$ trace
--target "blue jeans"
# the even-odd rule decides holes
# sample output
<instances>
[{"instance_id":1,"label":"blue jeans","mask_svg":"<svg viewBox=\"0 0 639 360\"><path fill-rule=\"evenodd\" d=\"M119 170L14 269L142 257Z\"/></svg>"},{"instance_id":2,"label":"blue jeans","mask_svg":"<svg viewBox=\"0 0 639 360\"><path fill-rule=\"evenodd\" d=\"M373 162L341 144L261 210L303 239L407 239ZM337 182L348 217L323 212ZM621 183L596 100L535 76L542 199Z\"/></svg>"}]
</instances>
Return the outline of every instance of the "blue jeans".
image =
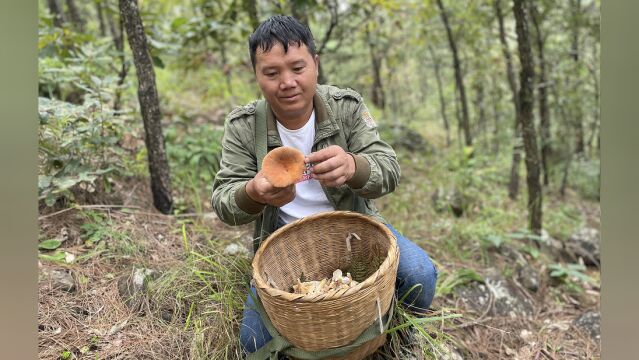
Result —
<instances>
[{"instance_id":1,"label":"blue jeans","mask_svg":"<svg viewBox=\"0 0 639 360\"><path fill-rule=\"evenodd\" d=\"M414 286L420 284L407 295L403 303L405 307L418 312L429 308L434 296L437 277L437 271L426 252L421 248L397 232L391 225L386 225L397 238L400 255L395 291L399 300ZM272 339L255 308L253 298L249 295L244 305L243 318L240 330L240 341L244 351L249 353L254 352ZM251 287L250 291L257 297L255 288Z\"/></svg>"}]
</instances>

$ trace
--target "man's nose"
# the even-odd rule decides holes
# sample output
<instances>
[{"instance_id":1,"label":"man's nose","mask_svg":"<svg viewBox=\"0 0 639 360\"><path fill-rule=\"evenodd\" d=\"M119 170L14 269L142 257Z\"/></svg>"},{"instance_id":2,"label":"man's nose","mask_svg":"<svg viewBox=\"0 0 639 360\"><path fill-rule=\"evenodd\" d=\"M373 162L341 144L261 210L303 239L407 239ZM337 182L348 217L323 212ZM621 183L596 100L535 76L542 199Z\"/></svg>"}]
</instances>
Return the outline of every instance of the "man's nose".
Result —
<instances>
[{"instance_id":1,"label":"man's nose","mask_svg":"<svg viewBox=\"0 0 639 360\"><path fill-rule=\"evenodd\" d=\"M296 86L296 82L294 74L290 72L284 72L281 79L280 86L281 89L285 89Z\"/></svg>"}]
</instances>

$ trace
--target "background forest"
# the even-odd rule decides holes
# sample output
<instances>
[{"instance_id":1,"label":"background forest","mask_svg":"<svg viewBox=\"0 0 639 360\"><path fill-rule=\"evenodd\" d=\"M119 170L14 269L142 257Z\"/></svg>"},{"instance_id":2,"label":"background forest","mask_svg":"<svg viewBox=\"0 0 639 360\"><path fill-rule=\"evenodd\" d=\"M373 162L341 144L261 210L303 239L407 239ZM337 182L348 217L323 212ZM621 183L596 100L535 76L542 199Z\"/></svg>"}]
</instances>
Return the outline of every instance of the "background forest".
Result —
<instances>
[{"instance_id":1,"label":"background forest","mask_svg":"<svg viewBox=\"0 0 639 360\"><path fill-rule=\"evenodd\" d=\"M599 304L599 173L600 166L599 115L599 0L434 0L430 1L240 0L140 1L130 0L40 0L39 5L39 283L38 331L41 359L108 358L239 359L238 327L249 278L251 226L231 228L218 221L210 206L211 184L219 165L224 118L233 108L260 97L248 54L248 37L259 22L275 14L290 14L310 25L320 57L320 83L353 88L363 95L384 139L395 147L402 166L402 181L397 191L377 201L378 209L396 228L428 251L439 269L437 292L430 316L420 320L398 309L389 342L373 356L379 359L579 359L600 357ZM407 331L413 334L412 346L398 341Z\"/></svg>"}]
</instances>

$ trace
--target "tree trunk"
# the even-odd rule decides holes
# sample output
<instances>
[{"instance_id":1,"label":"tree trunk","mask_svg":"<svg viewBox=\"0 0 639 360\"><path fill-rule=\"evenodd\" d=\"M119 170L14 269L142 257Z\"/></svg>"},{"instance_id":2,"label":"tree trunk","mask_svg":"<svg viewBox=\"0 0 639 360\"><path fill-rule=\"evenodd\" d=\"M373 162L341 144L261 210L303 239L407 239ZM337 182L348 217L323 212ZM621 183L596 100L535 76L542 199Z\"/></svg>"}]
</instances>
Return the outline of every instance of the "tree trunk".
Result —
<instances>
[{"instance_id":1,"label":"tree trunk","mask_svg":"<svg viewBox=\"0 0 639 360\"><path fill-rule=\"evenodd\" d=\"M549 186L549 175L548 160L551 153L550 114L549 116L548 101L546 71L544 53L544 40L540 24L541 19L538 12L534 1L529 1L532 22L535 29L535 36L539 60L539 80L538 87L540 123L541 159L543 174L543 185Z\"/></svg>"},{"instance_id":2,"label":"tree trunk","mask_svg":"<svg viewBox=\"0 0 639 360\"><path fill-rule=\"evenodd\" d=\"M116 29L112 14L107 7L107 12L106 17L116 50L118 51L118 55L120 59L120 69L118 73L118 79L117 86L115 90L115 96L113 105L113 109L117 112L121 107L121 100L122 88L129 70L129 65L126 60L124 49L124 21L121 14L118 15L118 27Z\"/></svg>"},{"instance_id":3,"label":"tree trunk","mask_svg":"<svg viewBox=\"0 0 639 360\"><path fill-rule=\"evenodd\" d=\"M226 53L226 44L224 40L217 42L220 46L221 58L223 66L223 71L225 75L226 85L229 92L231 99L231 104L234 108L236 105L236 101L232 85L232 75L231 68L228 62L228 59Z\"/></svg>"},{"instance_id":4,"label":"tree trunk","mask_svg":"<svg viewBox=\"0 0 639 360\"><path fill-rule=\"evenodd\" d=\"M62 7L58 0L49 0L47 1L48 7L50 12L53 17L53 22L55 27L61 28L63 25L65 21L65 19L62 11Z\"/></svg>"},{"instance_id":5,"label":"tree trunk","mask_svg":"<svg viewBox=\"0 0 639 360\"><path fill-rule=\"evenodd\" d=\"M367 24L366 31L366 36L369 47L372 65L373 74L372 95L372 101L375 105L381 109L385 109L385 96L382 82L381 71L382 61L383 59L380 51L377 50L372 40L372 37Z\"/></svg>"},{"instance_id":6,"label":"tree trunk","mask_svg":"<svg viewBox=\"0 0 639 360\"><path fill-rule=\"evenodd\" d=\"M161 124L161 114L158 95L155 82L155 75L142 22L137 5L137 0L119 0L120 14L126 29L129 45L132 52L138 80L138 97L145 130L145 141L148 153L149 169L151 180L151 188L153 195L154 205L161 213L168 214L172 212L172 200L170 175Z\"/></svg>"},{"instance_id":7,"label":"tree trunk","mask_svg":"<svg viewBox=\"0 0 639 360\"><path fill-rule=\"evenodd\" d=\"M520 61L521 65L520 76L520 89L519 96L521 120L525 152L525 161L527 173L528 197L529 225L530 231L537 235L541 235L542 223L542 191L539 179L540 167L533 114L533 103L534 69L533 54L530 46L528 24L525 4L525 0L514 0L514 4L513 9L516 21L516 28Z\"/></svg>"},{"instance_id":8,"label":"tree trunk","mask_svg":"<svg viewBox=\"0 0 639 360\"><path fill-rule=\"evenodd\" d=\"M326 31L317 51L317 53L320 57L320 62L318 68L318 82L321 84L326 84L328 80L323 69L321 58L322 53L323 54L324 50L332 35L334 30L338 24L339 20L338 15L339 15L338 8L339 6L336 0L328 1L327 0L326 5L328 6L331 17L330 23L328 29Z\"/></svg>"},{"instance_id":9,"label":"tree trunk","mask_svg":"<svg viewBox=\"0 0 639 360\"><path fill-rule=\"evenodd\" d=\"M495 155L499 154L499 128L501 120L500 119L501 116L499 103L502 96L502 91L497 80L497 76L491 76L492 88L492 92L493 116L494 120L493 137L493 152Z\"/></svg>"},{"instance_id":10,"label":"tree trunk","mask_svg":"<svg viewBox=\"0 0 639 360\"><path fill-rule=\"evenodd\" d=\"M462 113L462 126L464 134L466 146L472 146L472 138L469 121L468 108L460 61L455 40L453 36L446 11L441 0L437 0L437 4L440 11L440 15L446 29L449 44L453 57L456 83L457 89L459 93Z\"/></svg>"},{"instance_id":11,"label":"tree trunk","mask_svg":"<svg viewBox=\"0 0 639 360\"><path fill-rule=\"evenodd\" d=\"M75 4L76 3L72 0L66 0L67 6L69 13L71 22L74 26L78 32L84 32L84 28L85 22L80 15L78 9Z\"/></svg>"},{"instance_id":12,"label":"tree trunk","mask_svg":"<svg viewBox=\"0 0 639 360\"><path fill-rule=\"evenodd\" d=\"M441 116L444 123L444 127L446 131L446 144L448 148L451 142L450 137L450 128L448 120L447 113L446 104L443 92L443 88L440 70L440 63L439 59L436 55L434 50L431 44L429 42L428 47L431 57L433 61L433 65L436 79L440 105Z\"/></svg>"},{"instance_id":13,"label":"tree trunk","mask_svg":"<svg viewBox=\"0 0 639 360\"><path fill-rule=\"evenodd\" d=\"M550 87L554 100L554 104L553 108L555 112L555 116L560 118L562 121L557 123L564 126L557 126L557 131L555 137L559 139L571 139L574 127L570 121L565 107L560 100L560 93L564 94L563 87L559 89L559 86L563 86L559 78L553 81L553 86ZM564 166L562 172L562 176L560 186L560 196L564 196L567 185L569 169L572 161L573 152L572 148L573 144L567 140L563 142L559 142L555 150L558 157L557 162L558 164L562 162Z\"/></svg>"},{"instance_id":14,"label":"tree trunk","mask_svg":"<svg viewBox=\"0 0 639 360\"><path fill-rule=\"evenodd\" d=\"M514 68L510 51L506 39L504 22L504 18L501 6L501 0L494 0L494 5L499 27L499 36L506 65L506 72L509 85L512 95L512 99L515 111L514 124L514 137L513 154L511 164L511 170L509 180L508 190L509 198L513 200L517 198L519 191L519 170L521 159L521 153L523 149L521 138L520 109L520 105L518 93L518 87L514 71Z\"/></svg>"},{"instance_id":15,"label":"tree trunk","mask_svg":"<svg viewBox=\"0 0 639 360\"><path fill-rule=\"evenodd\" d=\"M103 37L107 36L106 35L106 26L104 18L103 8L102 1L96 1L95 3L96 7L99 24L100 34Z\"/></svg>"},{"instance_id":16,"label":"tree trunk","mask_svg":"<svg viewBox=\"0 0 639 360\"><path fill-rule=\"evenodd\" d=\"M308 0L289 0L289 4L291 11L291 15L302 23L309 27L309 23L307 11L308 4L307 3Z\"/></svg>"},{"instance_id":17,"label":"tree trunk","mask_svg":"<svg viewBox=\"0 0 639 360\"><path fill-rule=\"evenodd\" d=\"M575 81L578 81L580 61L579 36L580 24L581 0L571 0L571 6L573 13L572 49L572 53L575 67L574 71ZM576 141L575 144L575 153L579 156L584 155L585 150L584 139L583 113L581 107L581 98L577 94L576 98L577 102L574 107L574 120Z\"/></svg>"},{"instance_id":18,"label":"tree trunk","mask_svg":"<svg viewBox=\"0 0 639 360\"><path fill-rule=\"evenodd\" d=\"M484 102L484 83L480 80L474 83L475 98L474 103L476 110L478 114L477 129L476 135L479 142L481 143L482 136L484 138L486 137L481 135L485 135L485 128L486 122Z\"/></svg>"},{"instance_id":19,"label":"tree trunk","mask_svg":"<svg viewBox=\"0 0 639 360\"><path fill-rule=\"evenodd\" d=\"M593 149L593 142L596 135L598 137L599 130L598 132L600 122L599 115L599 81L597 72L595 68L598 64L597 45L596 43L593 43L593 61L594 65L587 67L593 79L594 102L595 104L593 111L593 118L592 122L590 126L591 133L587 144L589 149Z\"/></svg>"},{"instance_id":20,"label":"tree trunk","mask_svg":"<svg viewBox=\"0 0 639 360\"><path fill-rule=\"evenodd\" d=\"M256 0L243 0L243 5L244 9L248 15L252 29L255 30L259 25L258 10L257 12Z\"/></svg>"}]
</instances>

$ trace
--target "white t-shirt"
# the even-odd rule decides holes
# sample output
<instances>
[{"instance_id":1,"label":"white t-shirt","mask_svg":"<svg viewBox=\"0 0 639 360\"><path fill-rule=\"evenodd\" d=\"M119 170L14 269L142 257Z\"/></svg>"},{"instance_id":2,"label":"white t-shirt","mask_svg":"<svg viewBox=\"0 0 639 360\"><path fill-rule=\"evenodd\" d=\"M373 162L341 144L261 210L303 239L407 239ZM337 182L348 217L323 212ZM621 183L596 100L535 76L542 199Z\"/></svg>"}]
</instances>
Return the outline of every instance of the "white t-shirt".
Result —
<instances>
[{"instance_id":1,"label":"white t-shirt","mask_svg":"<svg viewBox=\"0 0 639 360\"><path fill-rule=\"evenodd\" d=\"M299 182L295 185L296 189L296 195L293 201L281 207L280 208L279 216L284 223L289 223L303 217L311 215L319 212L335 210L323 191L320 183L316 180L305 176L303 181ZM306 155L311 154L315 133L315 113L313 111L308 121L302 128L295 130L289 130L277 121L277 128L283 145L296 148Z\"/></svg>"}]
</instances>

